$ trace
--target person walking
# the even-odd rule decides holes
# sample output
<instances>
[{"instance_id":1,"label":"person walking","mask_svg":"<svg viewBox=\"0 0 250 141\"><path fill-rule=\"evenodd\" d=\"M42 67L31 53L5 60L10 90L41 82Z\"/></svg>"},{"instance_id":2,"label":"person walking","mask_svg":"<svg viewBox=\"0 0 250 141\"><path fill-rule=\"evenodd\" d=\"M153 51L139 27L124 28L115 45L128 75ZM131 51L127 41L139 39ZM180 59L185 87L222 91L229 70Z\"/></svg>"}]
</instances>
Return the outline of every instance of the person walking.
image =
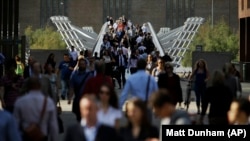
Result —
<instances>
[{"instance_id":1,"label":"person walking","mask_svg":"<svg viewBox=\"0 0 250 141\"><path fill-rule=\"evenodd\" d=\"M201 123L202 122L208 108L208 104L209 106L209 110L208 117L210 126L211 125L226 125L228 124L227 113L230 107L230 105L233 99L233 93L231 92L229 87L224 84L225 78L223 72L219 70L215 70L213 73L212 78L212 86L210 86L207 88L206 88L204 96L202 103L202 109L200 119Z\"/></svg>"},{"instance_id":2,"label":"person walking","mask_svg":"<svg viewBox=\"0 0 250 141\"><path fill-rule=\"evenodd\" d=\"M29 128L35 124L38 125L39 129L45 137L44 137L43 141L48 141L50 138L50 141L58 141L58 132L57 113L56 108L54 103L52 99L44 94L42 93L41 86L42 86L40 81L39 78L35 77L30 77L26 82L28 87L27 90L27 94L23 96L18 99L17 100L14 107L14 113L13 113L18 125L20 125L20 128L22 133L22 137L24 141L33 141L29 137L26 131Z\"/></svg>"},{"instance_id":3,"label":"person walking","mask_svg":"<svg viewBox=\"0 0 250 141\"><path fill-rule=\"evenodd\" d=\"M118 53L119 53L116 57L116 66L118 67L119 73L118 77L117 78L119 86L119 88L120 90L122 85L121 85L122 83L124 88L126 81L125 75L125 71L127 67L128 62L126 61L128 61L126 55L124 54L123 53L122 49L118 49Z\"/></svg>"},{"instance_id":4,"label":"person walking","mask_svg":"<svg viewBox=\"0 0 250 141\"><path fill-rule=\"evenodd\" d=\"M194 85L194 88L193 88L195 92L196 99L197 113L200 114L201 110L201 103L203 99L209 77L209 72L207 66L207 65L204 59L201 59L196 62L195 67L192 73L189 78L189 81L192 81Z\"/></svg>"},{"instance_id":5,"label":"person walking","mask_svg":"<svg viewBox=\"0 0 250 141\"><path fill-rule=\"evenodd\" d=\"M80 123L81 117L80 113L79 104L80 100L83 95L83 92L85 88L87 80L93 77L93 73L87 70L87 60L85 59L82 59L78 60L78 69L74 71L71 77L70 82L70 87L69 91L68 104L71 104L72 98L73 100L72 111L75 115L78 122L79 121Z\"/></svg>"},{"instance_id":6,"label":"person walking","mask_svg":"<svg viewBox=\"0 0 250 141\"><path fill-rule=\"evenodd\" d=\"M120 99L120 107L122 107L127 99L128 98L128 94L131 93L131 96L139 98L146 102L147 102L152 92L158 90L158 86L154 78L145 71L147 62L143 59L139 59L137 63L137 67L138 71L129 77L121 94ZM138 85L139 84L141 85Z\"/></svg>"},{"instance_id":7,"label":"person walking","mask_svg":"<svg viewBox=\"0 0 250 141\"><path fill-rule=\"evenodd\" d=\"M170 95L172 96L176 104L176 106L178 102L180 107L182 100L183 102L182 90L181 86L180 77L176 74L173 71L173 65L169 62L168 61L165 65L165 69L166 73L161 74L157 77L159 77L158 83L158 87L161 88L163 88L168 90Z\"/></svg>"}]
</instances>

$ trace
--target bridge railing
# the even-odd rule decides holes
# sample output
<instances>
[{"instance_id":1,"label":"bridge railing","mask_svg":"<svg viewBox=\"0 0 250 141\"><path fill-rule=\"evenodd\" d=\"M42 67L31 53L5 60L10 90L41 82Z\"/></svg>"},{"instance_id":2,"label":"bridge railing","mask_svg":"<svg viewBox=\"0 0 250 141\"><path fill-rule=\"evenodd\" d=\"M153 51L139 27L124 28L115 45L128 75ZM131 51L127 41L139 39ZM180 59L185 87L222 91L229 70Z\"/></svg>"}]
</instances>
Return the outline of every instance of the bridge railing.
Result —
<instances>
[{"instance_id":1,"label":"bridge railing","mask_svg":"<svg viewBox=\"0 0 250 141\"><path fill-rule=\"evenodd\" d=\"M165 54L163 49L160 43L155 31L153 27L150 22L147 22L148 29L151 34L153 42L155 46L160 53L161 57L162 56Z\"/></svg>"},{"instance_id":2,"label":"bridge railing","mask_svg":"<svg viewBox=\"0 0 250 141\"><path fill-rule=\"evenodd\" d=\"M101 49L101 46L103 42L103 38L107 30L108 23L106 21L103 25L97 38L96 44L94 46L92 54L93 52L93 56L95 52L97 52L99 57L101 55L99 54Z\"/></svg>"}]
</instances>

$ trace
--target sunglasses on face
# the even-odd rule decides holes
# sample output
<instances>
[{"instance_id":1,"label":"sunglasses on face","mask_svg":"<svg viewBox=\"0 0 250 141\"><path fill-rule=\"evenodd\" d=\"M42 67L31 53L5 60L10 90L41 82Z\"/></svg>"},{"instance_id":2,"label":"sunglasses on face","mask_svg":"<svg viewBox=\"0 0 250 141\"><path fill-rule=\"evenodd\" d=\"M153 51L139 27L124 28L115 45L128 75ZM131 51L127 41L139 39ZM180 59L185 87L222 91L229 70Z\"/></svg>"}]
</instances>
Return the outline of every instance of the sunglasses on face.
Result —
<instances>
[{"instance_id":1,"label":"sunglasses on face","mask_svg":"<svg viewBox=\"0 0 250 141\"><path fill-rule=\"evenodd\" d=\"M100 94L104 94L109 95L109 91L105 91L101 90L100 93Z\"/></svg>"}]
</instances>

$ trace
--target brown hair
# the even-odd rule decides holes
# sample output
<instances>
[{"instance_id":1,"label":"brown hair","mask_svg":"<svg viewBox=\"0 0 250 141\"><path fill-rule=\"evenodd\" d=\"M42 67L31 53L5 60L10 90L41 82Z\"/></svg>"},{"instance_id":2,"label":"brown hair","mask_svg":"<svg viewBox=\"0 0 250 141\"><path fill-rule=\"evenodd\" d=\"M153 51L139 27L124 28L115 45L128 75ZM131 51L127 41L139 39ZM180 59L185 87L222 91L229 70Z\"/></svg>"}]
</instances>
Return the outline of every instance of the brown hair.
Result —
<instances>
[{"instance_id":1,"label":"brown hair","mask_svg":"<svg viewBox=\"0 0 250 141\"><path fill-rule=\"evenodd\" d=\"M140 126L142 127L146 127L150 126L150 122L148 118L147 111L148 113L147 108L147 106L145 102L138 98L132 98L134 99L130 99L127 103L125 108L126 110L125 115L128 119L127 111L127 107L128 103L132 103L132 104L140 109L142 113L141 117ZM132 124L129 120L128 122L128 126L131 127L132 125Z\"/></svg>"},{"instance_id":2,"label":"brown hair","mask_svg":"<svg viewBox=\"0 0 250 141\"><path fill-rule=\"evenodd\" d=\"M108 102L110 106L112 106L114 108L118 109L118 100L117 95L114 89L111 85L107 83L103 83L100 87L99 92L97 96L98 96L98 99L100 99L99 93L100 93L102 87L107 87L109 90L109 102Z\"/></svg>"}]
</instances>

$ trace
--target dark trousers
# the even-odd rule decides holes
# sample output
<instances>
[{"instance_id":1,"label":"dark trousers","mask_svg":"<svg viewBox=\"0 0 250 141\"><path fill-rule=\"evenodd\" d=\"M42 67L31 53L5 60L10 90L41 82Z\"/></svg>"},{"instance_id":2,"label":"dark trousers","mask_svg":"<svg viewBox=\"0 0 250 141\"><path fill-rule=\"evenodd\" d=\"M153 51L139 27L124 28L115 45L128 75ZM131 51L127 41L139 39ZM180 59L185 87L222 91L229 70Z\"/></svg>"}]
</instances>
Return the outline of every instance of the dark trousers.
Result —
<instances>
[{"instance_id":1,"label":"dark trousers","mask_svg":"<svg viewBox=\"0 0 250 141\"><path fill-rule=\"evenodd\" d=\"M76 117L76 119L79 123L81 120L80 109L79 102L80 104L80 100L77 98L76 97L73 101L72 107L72 111L75 115Z\"/></svg>"},{"instance_id":2,"label":"dark trousers","mask_svg":"<svg viewBox=\"0 0 250 141\"><path fill-rule=\"evenodd\" d=\"M123 83L123 87L124 86L126 82L125 73L125 67L121 66L119 68L118 66L119 73L117 79L119 86L120 88L121 86L121 81Z\"/></svg>"}]
</instances>

